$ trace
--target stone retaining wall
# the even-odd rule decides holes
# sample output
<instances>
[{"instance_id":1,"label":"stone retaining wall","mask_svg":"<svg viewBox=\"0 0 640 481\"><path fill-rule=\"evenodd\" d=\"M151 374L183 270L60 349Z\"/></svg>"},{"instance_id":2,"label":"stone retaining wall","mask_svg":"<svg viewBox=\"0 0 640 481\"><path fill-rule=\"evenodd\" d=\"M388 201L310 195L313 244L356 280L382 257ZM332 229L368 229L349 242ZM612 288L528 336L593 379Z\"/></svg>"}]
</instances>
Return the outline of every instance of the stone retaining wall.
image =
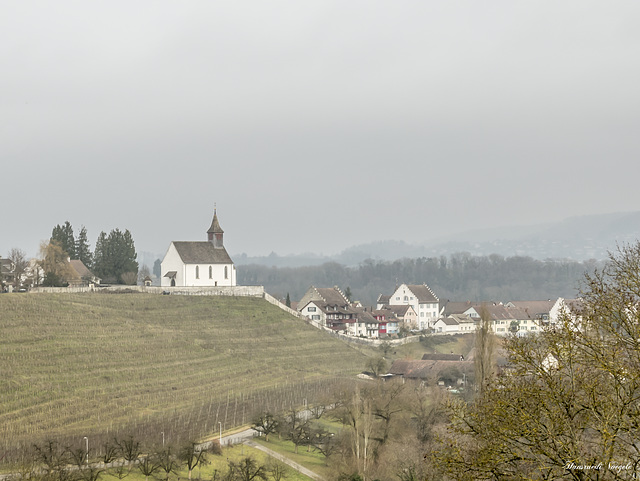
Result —
<instances>
[{"instance_id":1,"label":"stone retaining wall","mask_svg":"<svg viewBox=\"0 0 640 481\"><path fill-rule=\"evenodd\" d=\"M174 295L225 296L254 297L264 297L265 293L263 286L244 286L222 287L181 287L139 286L114 285L110 286L61 287L37 287L28 292L35 293L72 293L95 292L136 292L156 294L160 295L167 293Z\"/></svg>"}]
</instances>

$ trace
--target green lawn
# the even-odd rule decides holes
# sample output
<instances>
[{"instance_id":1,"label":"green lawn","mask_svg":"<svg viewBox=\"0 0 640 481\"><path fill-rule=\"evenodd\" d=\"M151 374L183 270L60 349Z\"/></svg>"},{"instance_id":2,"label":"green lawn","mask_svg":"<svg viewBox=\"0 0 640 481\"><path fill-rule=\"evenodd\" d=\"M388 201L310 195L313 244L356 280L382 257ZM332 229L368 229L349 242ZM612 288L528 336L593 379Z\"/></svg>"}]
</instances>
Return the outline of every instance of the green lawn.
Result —
<instances>
[{"instance_id":1,"label":"green lawn","mask_svg":"<svg viewBox=\"0 0 640 481\"><path fill-rule=\"evenodd\" d=\"M248 446L240 445L228 448L224 448L221 455L209 455L206 464L196 467L192 473L192 480L204 480L211 481L217 472L217 480L228 471L228 465L229 461L238 462L246 457L251 457L259 464L267 466L275 461L265 453L257 449ZM287 466L286 469L286 481L310 481L310 478ZM132 467L129 475L124 479L127 481L145 481L145 478L137 467ZM178 471L177 475L171 475L170 480L180 479L185 481L188 477L188 470L184 468ZM101 481L116 480L115 471L111 470L101 474ZM162 479L163 471L155 474L155 479ZM113 472L113 476L109 474Z\"/></svg>"},{"instance_id":2,"label":"green lawn","mask_svg":"<svg viewBox=\"0 0 640 481\"><path fill-rule=\"evenodd\" d=\"M255 441L295 462L320 475L328 478L331 474L327 465L325 456L318 452L312 449L308 451L306 446L300 446L297 454L295 452L295 446L291 441L287 441L283 439L279 439L277 435L271 435L268 442L262 438L255 438Z\"/></svg>"}]
</instances>

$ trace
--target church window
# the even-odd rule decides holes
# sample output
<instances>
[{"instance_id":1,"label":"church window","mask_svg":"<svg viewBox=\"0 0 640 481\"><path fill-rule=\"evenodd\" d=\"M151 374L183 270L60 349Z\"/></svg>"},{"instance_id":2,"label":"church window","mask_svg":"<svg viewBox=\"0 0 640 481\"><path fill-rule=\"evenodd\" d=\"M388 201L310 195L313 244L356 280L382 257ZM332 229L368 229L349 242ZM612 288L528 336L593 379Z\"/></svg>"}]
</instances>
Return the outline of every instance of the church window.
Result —
<instances>
[{"instance_id":1,"label":"church window","mask_svg":"<svg viewBox=\"0 0 640 481\"><path fill-rule=\"evenodd\" d=\"M195 275L196 279L199 279L199 266L196 266L195 269Z\"/></svg>"},{"instance_id":2,"label":"church window","mask_svg":"<svg viewBox=\"0 0 640 481\"><path fill-rule=\"evenodd\" d=\"M224 275L225 279L228 279L228 266L225 266L224 271Z\"/></svg>"},{"instance_id":3,"label":"church window","mask_svg":"<svg viewBox=\"0 0 640 481\"><path fill-rule=\"evenodd\" d=\"M209 266L209 279L212 279L213 277L213 271L212 266Z\"/></svg>"}]
</instances>

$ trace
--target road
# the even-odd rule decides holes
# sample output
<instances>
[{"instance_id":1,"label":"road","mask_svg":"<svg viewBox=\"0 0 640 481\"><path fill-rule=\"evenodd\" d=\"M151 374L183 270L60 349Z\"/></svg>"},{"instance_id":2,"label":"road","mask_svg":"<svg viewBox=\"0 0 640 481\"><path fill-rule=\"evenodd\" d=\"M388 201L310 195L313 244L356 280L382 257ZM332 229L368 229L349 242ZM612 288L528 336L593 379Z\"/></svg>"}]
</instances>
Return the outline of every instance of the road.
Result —
<instances>
[{"instance_id":1,"label":"road","mask_svg":"<svg viewBox=\"0 0 640 481\"><path fill-rule=\"evenodd\" d=\"M301 473L317 481L326 481L323 477L313 472L301 465L279 453L268 448L259 443L257 443L252 439L258 435L256 431L250 428L240 432L229 435L222 436L221 446L227 446L241 444L241 443L264 452L270 456L281 461ZM214 441L210 441L197 446L200 448L209 448Z\"/></svg>"}]
</instances>

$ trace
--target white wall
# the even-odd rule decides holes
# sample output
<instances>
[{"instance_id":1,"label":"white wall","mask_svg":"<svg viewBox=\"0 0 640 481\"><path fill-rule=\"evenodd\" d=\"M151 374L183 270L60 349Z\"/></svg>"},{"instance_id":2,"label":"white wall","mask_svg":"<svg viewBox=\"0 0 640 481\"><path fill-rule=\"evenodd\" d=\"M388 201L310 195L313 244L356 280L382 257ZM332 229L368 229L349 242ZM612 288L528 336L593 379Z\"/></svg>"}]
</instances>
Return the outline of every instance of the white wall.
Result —
<instances>
[{"instance_id":1,"label":"white wall","mask_svg":"<svg viewBox=\"0 0 640 481\"><path fill-rule=\"evenodd\" d=\"M184 266L185 278L185 286L196 287L225 286L236 286L236 272L234 264L189 264ZM199 277L196 277L196 265L199 269ZM209 276L209 267L212 266L212 277ZM227 276L225 279L225 266L227 269Z\"/></svg>"},{"instance_id":2,"label":"white wall","mask_svg":"<svg viewBox=\"0 0 640 481\"><path fill-rule=\"evenodd\" d=\"M196 278L196 264L185 265L179 255L173 243L171 243L167 252L161 264L161 287L167 287L171 286L171 279L164 277L167 272L176 271L176 287L195 287L236 286L236 267L232 264L198 264L199 270L199 278ZM212 266L212 278L209 277L209 266ZM225 266L227 269L227 276L225 279Z\"/></svg>"},{"instance_id":3,"label":"white wall","mask_svg":"<svg viewBox=\"0 0 640 481\"><path fill-rule=\"evenodd\" d=\"M171 279L165 277L166 272L177 271L176 278L176 286L184 286L185 278L184 265L173 243L171 243L165 255L161 264L161 287L167 287L171 286Z\"/></svg>"}]
</instances>

